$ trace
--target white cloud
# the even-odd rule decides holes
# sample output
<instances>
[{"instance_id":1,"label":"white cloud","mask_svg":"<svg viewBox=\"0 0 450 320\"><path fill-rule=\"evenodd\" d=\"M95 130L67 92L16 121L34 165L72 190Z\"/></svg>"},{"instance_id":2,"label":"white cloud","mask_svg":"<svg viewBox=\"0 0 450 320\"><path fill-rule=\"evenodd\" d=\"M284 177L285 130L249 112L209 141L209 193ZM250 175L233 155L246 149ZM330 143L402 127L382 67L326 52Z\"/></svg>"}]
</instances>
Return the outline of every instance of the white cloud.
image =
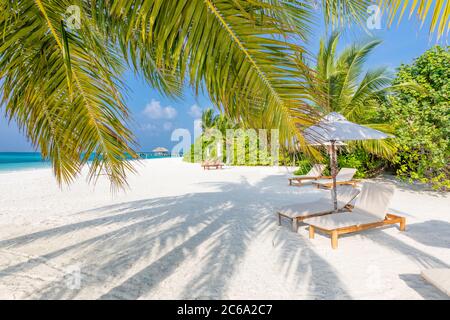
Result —
<instances>
[{"instance_id":1,"label":"white cloud","mask_svg":"<svg viewBox=\"0 0 450 320\"><path fill-rule=\"evenodd\" d=\"M160 101L159 101L152 99L150 103L146 105L145 110L144 108L143 114L150 118L151 119L172 119L176 117L177 113L176 109L170 106L162 107Z\"/></svg>"},{"instance_id":2,"label":"white cloud","mask_svg":"<svg viewBox=\"0 0 450 320\"><path fill-rule=\"evenodd\" d=\"M143 124L139 126L140 130L145 131L155 131L159 128L154 124L148 123L147 124Z\"/></svg>"},{"instance_id":3,"label":"white cloud","mask_svg":"<svg viewBox=\"0 0 450 320\"><path fill-rule=\"evenodd\" d=\"M166 131L170 131L173 127L173 124L170 122L165 122L163 125L163 129Z\"/></svg>"},{"instance_id":4,"label":"white cloud","mask_svg":"<svg viewBox=\"0 0 450 320\"><path fill-rule=\"evenodd\" d=\"M196 104L195 104L191 106L189 111L188 113L191 117L196 118L200 118L202 115L202 109Z\"/></svg>"}]
</instances>

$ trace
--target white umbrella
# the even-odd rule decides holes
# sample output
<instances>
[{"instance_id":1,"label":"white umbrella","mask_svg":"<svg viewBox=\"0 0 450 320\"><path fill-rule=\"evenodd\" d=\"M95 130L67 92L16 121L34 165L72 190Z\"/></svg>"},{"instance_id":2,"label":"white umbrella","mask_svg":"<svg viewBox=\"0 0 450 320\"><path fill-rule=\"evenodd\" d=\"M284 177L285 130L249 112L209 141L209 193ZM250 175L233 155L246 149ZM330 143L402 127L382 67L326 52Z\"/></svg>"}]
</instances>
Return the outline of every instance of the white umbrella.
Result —
<instances>
[{"instance_id":1,"label":"white umbrella","mask_svg":"<svg viewBox=\"0 0 450 320\"><path fill-rule=\"evenodd\" d=\"M159 147L154 149L153 148L152 152L159 153L167 153L168 151L169 150L163 147Z\"/></svg>"},{"instance_id":2,"label":"white umbrella","mask_svg":"<svg viewBox=\"0 0 450 320\"><path fill-rule=\"evenodd\" d=\"M336 145L342 145L343 141L377 140L381 139L392 138L393 136L384 133L380 131L363 126L349 121L339 113L333 112L326 116L317 124L310 127L305 130L304 134L307 142L312 145L321 145L330 146L330 152L331 172L333 180L333 185L332 194L334 205L334 209L337 210L336 180L337 170L337 162Z\"/></svg>"}]
</instances>

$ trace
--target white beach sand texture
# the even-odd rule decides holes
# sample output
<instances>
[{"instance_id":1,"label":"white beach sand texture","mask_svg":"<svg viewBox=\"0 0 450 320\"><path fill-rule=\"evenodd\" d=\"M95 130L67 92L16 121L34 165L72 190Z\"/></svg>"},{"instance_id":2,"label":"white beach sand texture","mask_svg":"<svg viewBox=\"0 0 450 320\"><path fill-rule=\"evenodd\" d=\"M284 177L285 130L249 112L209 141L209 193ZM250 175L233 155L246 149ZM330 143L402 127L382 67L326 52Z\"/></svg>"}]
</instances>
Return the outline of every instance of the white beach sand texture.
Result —
<instances>
[{"instance_id":1,"label":"white beach sand texture","mask_svg":"<svg viewBox=\"0 0 450 320\"><path fill-rule=\"evenodd\" d=\"M443 299L448 297L421 278L421 271L428 268L450 268L450 196L404 185L389 179L380 181L397 185L390 211L407 217L407 231L402 233L394 226L341 237L338 250L331 250L329 236L317 234L315 240L309 240L306 226L300 225L298 233L292 233L288 220L281 227L277 226L275 211L280 206L319 198L323 192L310 186L300 188L288 187L287 173L275 168L235 167L217 171L203 171L199 165L183 163L180 159L145 160L138 168L138 174L129 178L129 191L111 195L106 179L101 178L96 187L88 186L82 177L69 187L59 189L49 169L0 174L0 298L74 299L206 299L214 298L237 299Z\"/></svg>"}]
</instances>

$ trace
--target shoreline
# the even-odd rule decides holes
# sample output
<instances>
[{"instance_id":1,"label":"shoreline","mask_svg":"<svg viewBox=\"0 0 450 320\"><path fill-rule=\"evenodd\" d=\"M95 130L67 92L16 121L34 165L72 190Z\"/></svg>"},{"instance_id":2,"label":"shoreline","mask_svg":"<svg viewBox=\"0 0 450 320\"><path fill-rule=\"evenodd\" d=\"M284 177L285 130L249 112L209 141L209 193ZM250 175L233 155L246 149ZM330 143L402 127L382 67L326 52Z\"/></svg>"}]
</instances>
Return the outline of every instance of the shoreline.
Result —
<instances>
[{"instance_id":1,"label":"shoreline","mask_svg":"<svg viewBox=\"0 0 450 320\"><path fill-rule=\"evenodd\" d=\"M45 169L52 169L52 164L48 161L42 162L28 162L6 163L0 163L0 174L7 173L21 172L28 171L33 171ZM131 159L125 161L127 161L136 162L150 160L168 159L179 158L183 158L181 157L157 157L153 158L149 158L141 159L143 158L135 159ZM15 165L25 165L22 167L10 167L12 168L5 167L8 165L12 166ZM1 165L6 165L4 166Z\"/></svg>"}]
</instances>

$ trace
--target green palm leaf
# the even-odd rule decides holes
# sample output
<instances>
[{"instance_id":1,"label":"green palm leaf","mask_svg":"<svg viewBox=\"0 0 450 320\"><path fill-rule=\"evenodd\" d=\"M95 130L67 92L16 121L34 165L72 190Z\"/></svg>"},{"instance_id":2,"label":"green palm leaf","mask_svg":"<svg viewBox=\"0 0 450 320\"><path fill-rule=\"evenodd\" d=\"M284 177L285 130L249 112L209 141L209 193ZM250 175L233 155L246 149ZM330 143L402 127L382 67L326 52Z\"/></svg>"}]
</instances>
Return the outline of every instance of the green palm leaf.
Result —
<instances>
[{"instance_id":1,"label":"green palm leaf","mask_svg":"<svg viewBox=\"0 0 450 320\"><path fill-rule=\"evenodd\" d=\"M122 71L121 58L115 54L114 49L96 30L95 26L84 23L81 30L74 32L65 28L61 18L73 1L17 1L12 8L9 2L2 2L2 14L0 18L0 28L3 32L0 50L0 71L2 99L1 103L10 119L14 119L36 147L40 149L43 155L50 158L58 181L70 181L90 159L89 178L93 179L100 174L105 174L110 178L113 188L125 184L126 172L132 169L130 163L123 161L126 153L134 154L129 145L133 143L133 136L124 124L127 118L127 110L123 103L120 93L121 84L117 76ZM76 3L82 7L84 3L80 1Z\"/></svg>"},{"instance_id":2,"label":"green palm leaf","mask_svg":"<svg viewBox=\"0 0 450 320\"><path fill-rule=\"evenodd\" d=\"M389 17L389 24L392 24L396 16L400 22L405 13L409 11L409 17L416 14L422 22L422 26L430 15L431 16L430 25L430 33L436 32L439 38L450 30L450 1L446 0L416 0L412 1L404 0L380 0L379 3L388 11Z\"/></svg>"},{"instance_id":3,"label":"green palm leaf","mask_svg":"<svg viewBox=\"0 0 450 320\"><path fill-rule=\"evenodd\" d=\"M316 63L317 80L310 82L311 99L317 104L317 108L325 115L331 112L338 112L344 115L348 120L369 126L385 132L387 128L384 124L368 124L373 117L388 92L396 90L391 85L391 76L385 67L367 71L364 75L363 68L369 54L381 43L377 40L361 44L356 44L346 47L339 55L335 54L339 39L339 33L335 32L330 36L328 40L322 39ZM362 147L370 153L387 158L392 157L396 150L392 142L388 141L368 141L353 143ZM314 99L318 92L322 99Z\"/></svg>"},{"instance_id":4,"label":"green palm leaf","mask_svg":"<svg viewBox=\"0 0 450 320\"><path fill-rule=\"evenodd\" d=\"M51 159L58 181L70 181L92 157L88 176L93 179L105 173L115 186L124 185L127 171L132 170L130 163L124 161L126 152L133 155L134 137L127 127L128 113L121 95L124 85L120 80L124 62L128 62L135 71L143 74L152 86L169 95L180 95L183 84L188 83L198 92L206 90L215 104L235 123L242 123L249 127L279 128L282 141L295 145L303 140L302 129L313 123L322 109L330 109L338 96L338 103L356 115L359 109L352 106L375 101L369 93L372 87L382 87L382 76L372 81L369 89L362 86L353 101L347 97L357 88L353 84L359 65L358 50L350 50L342 62L345 66L353 57L354 67L347 68L346 78L334 69L341 68L329 59L313 73L304 61L308 56L302 45L310 32L314 17L311 2L296 0L194 0L190 1L162 0L20 0L16 1L0 1L0 74L1 104L9 119L14 119L36 147ZM328 22L341 25L351 20L362 21L369 1L322 0L322 10ZM70 30L61 20L67 8L75 4L81 9L82 21L80 30ZM323 54L333 58L335 48L329 47ZM444 8L442 1L437 1L437 8ZM424 7L420 12L425 16L428 10ZM442 17L439 27L448 20ZM394 9L396 1L388 1ZM446 8L442 16L449 17Z\"/></svg>"},{"instance_id":5,"label":"green palm leaf","mask_svg":"<svg viewBox=\"0 0 450 320\"><path fill-rule=\"evenodd\" d=\"M311 122L314 112L304 101L305 97L303 73L298 70L295 59L295 53L304 51L301 47L286 39L290 36L297 35L304 39L307 33L311 7L300 1L280 1L270 0L248 1L239 0L229 1L188 1L182 2L174 0L160 1L133 1L97 1L97 11L110 12L111 23L124 49L133 45L138 47L143 51L150 50L154 53L156 65L171 68L175 65L182 81L188 80L198 93L204 86L215 105L224 110L227 115L236 121L242 121L253 128L264 120L265 128L279 128L282 140L287 140L294 135L299 139L303 139L297 126L304 126Z\"/></svg>"}]
</instances>

